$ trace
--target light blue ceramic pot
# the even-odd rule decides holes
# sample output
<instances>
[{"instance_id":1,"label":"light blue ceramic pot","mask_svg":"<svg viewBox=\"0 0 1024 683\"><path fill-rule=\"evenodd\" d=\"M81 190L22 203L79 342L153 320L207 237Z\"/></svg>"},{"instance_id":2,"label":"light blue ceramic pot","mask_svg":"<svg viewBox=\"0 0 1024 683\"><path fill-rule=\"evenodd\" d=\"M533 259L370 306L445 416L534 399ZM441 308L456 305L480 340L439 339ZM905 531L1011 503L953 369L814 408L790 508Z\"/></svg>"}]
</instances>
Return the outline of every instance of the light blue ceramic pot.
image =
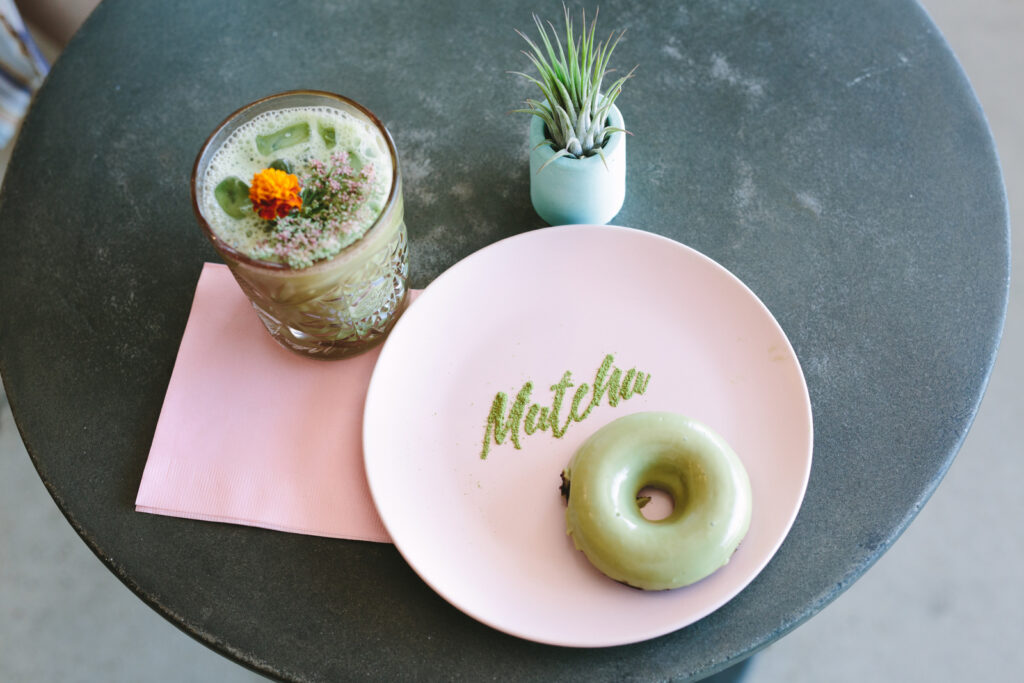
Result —
<instances>
[{"instance_id":1,"label":"light blue ceramic pot","mask_svg":"<svg viewBox=\"0 0 1024 683\"><path fill-rule=\"evenodd\" d=\"M530 191L532 203L536 211L549 225L582 224L606 224L620 211L625 197L626 165L626 135L620 132L614 133L603 148L607 167L599 155L582 158L562 157L554 161L538 173L538 171L555 153L550 145L539 145L545 138L545 125L539 117L532 116L529 133L530 155ZM614 104L609 113L609 124L624 129L622 115Z\"/></svg>"}]
</instances>

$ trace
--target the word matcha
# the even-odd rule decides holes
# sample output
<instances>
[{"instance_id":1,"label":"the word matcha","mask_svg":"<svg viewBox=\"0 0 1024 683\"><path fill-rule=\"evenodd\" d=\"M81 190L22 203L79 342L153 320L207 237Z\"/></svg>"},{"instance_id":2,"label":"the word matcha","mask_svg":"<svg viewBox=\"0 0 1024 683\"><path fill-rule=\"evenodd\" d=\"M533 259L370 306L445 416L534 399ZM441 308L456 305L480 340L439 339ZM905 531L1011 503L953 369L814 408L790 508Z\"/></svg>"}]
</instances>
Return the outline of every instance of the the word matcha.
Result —
<instances>
[{"instance_id":1,"label":"the word matcha","mask_svg":"<svg viewBox=\"0 0 1024 683\"><path fill-rule=\"evenodd\" d=\"M521 434L531 435L538 431L549 431L554 438L561 438L573 422L580 422L588 417L593 409L605 401L613 407L637 394L644 394L652 376L633 368L625 372L614 366L614 356L608 353L597 370L592 384L582 383L574 385L571 371L565 371L560 381L550 387L552 395L550 406L531 402L534 385L532 381L526 381L509 406L509 396L503 392L496 393L486 420L480 458L485 460L492 444L501 445L508 437L516 449L521 449ZM570 389L575 387L568 409L563 421L562 410Z\"/></svg>"}]
</instances>

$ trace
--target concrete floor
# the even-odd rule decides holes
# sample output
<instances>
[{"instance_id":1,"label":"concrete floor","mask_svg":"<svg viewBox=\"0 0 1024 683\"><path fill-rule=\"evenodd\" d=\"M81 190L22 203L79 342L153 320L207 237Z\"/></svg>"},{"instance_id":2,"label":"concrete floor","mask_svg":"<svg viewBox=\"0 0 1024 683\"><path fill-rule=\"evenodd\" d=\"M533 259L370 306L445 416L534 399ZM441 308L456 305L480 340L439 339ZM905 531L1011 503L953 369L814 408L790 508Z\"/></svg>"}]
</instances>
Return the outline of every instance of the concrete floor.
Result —
<instances>
[{"instance_id":1,"label":"concrete floor","mask_svg":"<svg viewBox=\"0 0 1024 683\"><path fill-rule=\"evenodd\" d=\"M1024 476L1024 391L1024 290L1018 280L1013 286L1003 345L981 410L956 462L935 495L903 537L863 578L824 611L755 658L746 683L1012 681L1024 670L1024 587L1017 562L1024 561L1024 537L1017 526L1024 517L1024 498L1017 489ZM258 678L192 641L141 603L106 570L65 522L34 472L18 436L5 398L0 392L0 682L48 681L244 681ZM923 0L925 6L956 51L986 111L999 148L1015 226L1024 225L1024 95L1017 75L1024 72L1024 3L1020 0ZM1018 238L1014 245L1016 263L1024 255ZM5 167L9 149L0 154L0 168Z\"/></svg>"}]
</instances>

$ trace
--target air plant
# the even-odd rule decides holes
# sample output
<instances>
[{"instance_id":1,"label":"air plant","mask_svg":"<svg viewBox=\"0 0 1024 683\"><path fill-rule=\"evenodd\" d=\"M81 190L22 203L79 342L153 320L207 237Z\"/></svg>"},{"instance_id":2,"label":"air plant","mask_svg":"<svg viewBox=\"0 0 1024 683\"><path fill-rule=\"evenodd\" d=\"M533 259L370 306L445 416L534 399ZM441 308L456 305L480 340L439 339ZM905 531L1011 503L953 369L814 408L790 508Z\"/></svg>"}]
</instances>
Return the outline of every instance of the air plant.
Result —
<instances>
[{"instance_id":1,"label":"air plant","mask_svg":"<svg viewBox=\"0 0 1024 683\"><path fill-rule=\"evenodd\" d=\"M608 137L617 132L628 133L624 129L608 125L608 114L625 81L631 77L636 68L615 81L606 92L602 92L602 82L608 70L608 63L612 53L625 31L612 32L604 42L595 42L597 11L588 29L585 9L582 13L583 32L576 38L568 8L563 5L565 24L565 46L561 41L553 24L548 22L554 41L549 36L544 23L537 15L532 15L540 36L540 46L517 28L516 32L530 45L531 51L523 51L537 70L539 78L520 72L512 72L537 85L543 93L544 101L529 99L525 102L528 108L514 111L538 116L545 124L549 137L541 143L550 145L557 151L537 172L556 159L567 156L577 158L599 155L607 167L603 147Z\"/></svg>"}]
</instances>

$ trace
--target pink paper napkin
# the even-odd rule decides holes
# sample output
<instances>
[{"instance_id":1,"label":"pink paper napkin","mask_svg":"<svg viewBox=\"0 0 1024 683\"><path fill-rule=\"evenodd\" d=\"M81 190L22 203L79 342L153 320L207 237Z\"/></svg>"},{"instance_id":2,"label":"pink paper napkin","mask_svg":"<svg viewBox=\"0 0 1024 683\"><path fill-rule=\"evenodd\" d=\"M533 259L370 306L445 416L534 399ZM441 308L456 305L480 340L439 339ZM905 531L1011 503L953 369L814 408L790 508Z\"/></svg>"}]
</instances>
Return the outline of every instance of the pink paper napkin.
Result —
<instances>
[{"instance_id":1,"label":"pink paper napkin","mask_svg":"<svg viewBox=\"0 0 1024 683\"><path fill-rule=\"evenodd\" d=\"M322 536L383 542L391 542L371 500L363 463L362 426L365 395L380 348L340 362L305 359L278 346L268 334L225 265L204 265L137 495L136 511L247 525Z\"/></svg>"}]
</instances>

